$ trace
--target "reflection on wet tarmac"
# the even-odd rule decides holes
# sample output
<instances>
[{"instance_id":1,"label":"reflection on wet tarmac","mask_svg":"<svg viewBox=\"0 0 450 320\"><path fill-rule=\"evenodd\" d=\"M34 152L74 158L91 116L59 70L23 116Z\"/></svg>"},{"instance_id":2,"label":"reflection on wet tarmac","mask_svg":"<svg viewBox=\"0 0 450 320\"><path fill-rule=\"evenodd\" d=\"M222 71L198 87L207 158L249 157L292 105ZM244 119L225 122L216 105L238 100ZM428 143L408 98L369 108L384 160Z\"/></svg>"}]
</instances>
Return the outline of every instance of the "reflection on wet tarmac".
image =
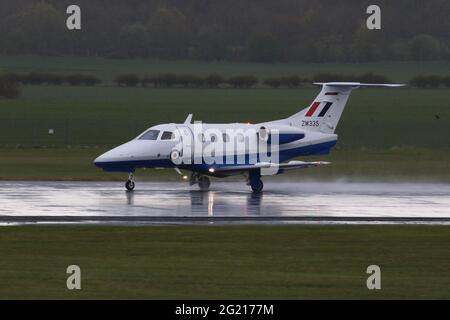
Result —
<instances>
[{"instance_id":1,"label":"reflection on wet tarmac","mask_svg":"<svg viewBox=\"0 0 450 320\"><path fill-rule=\"evenodd\" d=\"M249 217L285 217L312 216L341 217L443 217L450 218L450 185L440 184L346 183L335 182L329 183L308 182L296 183L281 183L277 182L267 183L265 192L260 194L251 193L245 183L223 182L213 184L211 192L202 192L183 183L161 183L139 182L134 192L125 192L121 183L113 182L0 182L0 216L129 216L188 217L228 217L232 216Z\"/></svg>"}]
</instances>

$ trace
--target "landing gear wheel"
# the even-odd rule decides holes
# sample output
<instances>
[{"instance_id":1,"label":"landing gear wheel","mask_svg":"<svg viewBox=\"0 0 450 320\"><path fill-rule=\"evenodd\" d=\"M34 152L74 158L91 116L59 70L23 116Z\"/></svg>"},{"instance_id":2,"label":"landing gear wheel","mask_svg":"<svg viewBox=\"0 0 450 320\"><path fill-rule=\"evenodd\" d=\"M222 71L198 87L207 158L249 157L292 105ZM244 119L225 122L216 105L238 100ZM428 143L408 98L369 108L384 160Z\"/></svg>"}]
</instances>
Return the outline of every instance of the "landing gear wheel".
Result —
<instances>
[{"instance_id":1,"label":"landing gear wheel","mask_svg":"<svg viewBox=\"0 0 450 320\"><path fill-rule=\"evenodd\" d=\"M128 191L133 191L135 187L135 182L131 180L127 180L127 181L125 185L125 186Z\"/></svg>"},{"instance_id":2,"label":"landing gear wheel","mask_svg":"<svg viewBox=\"0 0 450 320\"><path fill-rule=\"evenodd\" d=\"M135 187L134 176L133 177L133 172L129 172L129 176L127 181L125 185L126 189L129 191L133 191Z\"/></svg>"},{"instance_id":3,"label":"landing gear wheel","mask_svg":"<svg viewBox=\"0 0 450 320\"><path fill-rule=\"evenodd\" d=\"M253 191L254 192L261 192L263 189L263 182L260 180L257 181L252 184L251 183L251 187Z\"/></svg>"},{"instance_id":4,"label":"landing gear wheel","mask_svg":"<svg viewBox=\"0 0 450 320\"><path fill-rule=\"evenodd\" d=\"M198 185L201 191L207 191L209 189L210 185L210 180L209 178L205 176L202 176L198 178Z\"/></svg>"}]
</instances>

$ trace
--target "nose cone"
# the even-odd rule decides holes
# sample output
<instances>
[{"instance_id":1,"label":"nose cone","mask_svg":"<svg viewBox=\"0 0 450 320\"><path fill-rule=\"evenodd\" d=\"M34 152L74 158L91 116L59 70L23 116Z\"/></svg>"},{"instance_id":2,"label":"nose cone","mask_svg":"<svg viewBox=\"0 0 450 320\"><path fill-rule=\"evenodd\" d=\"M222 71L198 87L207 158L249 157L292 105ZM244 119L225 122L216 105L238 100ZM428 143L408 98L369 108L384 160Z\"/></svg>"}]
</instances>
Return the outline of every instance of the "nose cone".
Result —
<instances>
[{"instance_id":1,"label":"nose cone","mask_svg":"<svg viewBox=\"0 0 450 320\"><path fill-rule=\"evenodd\" d=\"M99 166L97 167L101 167L103 163L105 163L107 161L107 157L105 157L106 153L105 153L101 155L94 160L94 165Z\"/></svg>"},{"instance_id":2,"label":"nose cone","mask_svg":"<svg viewBox=\"0 0 450 320\"><path fill-rule=\"evenodd\" d=\"M108 151L98 157L94 160L94 164L106 171L134 171L135 166L136 167L142 166L145 161L152 158L155 152L159 152L155 147L154 141L137 140L133 140Z\"/></svg>"},{"instance_id":3,"label":"nose cone","mask_svg":"<svg viewBox=\"0 0 450 320\"><path fill-rule=\"evenodd\" d=\"M126 143L110 150L104 153L98 157L94 160L94 164L99 167L105 168L109 167L113 167L124 164L134 159L138 155L136 148L136 144L132 141L127 143Z\"/></svg>"},{"instance_id":4,"label":"nose cone","mask_svg":"<svg viewBox=\"0 0 450 320\"><path fill-rule=\"evenodd\" d=\"M107 166L109 164L113 163L112 159L108 156L108 152L105 153L97 157L94 161L94 165L98 167L103 168Z\"/></svg>"}]
</instances>

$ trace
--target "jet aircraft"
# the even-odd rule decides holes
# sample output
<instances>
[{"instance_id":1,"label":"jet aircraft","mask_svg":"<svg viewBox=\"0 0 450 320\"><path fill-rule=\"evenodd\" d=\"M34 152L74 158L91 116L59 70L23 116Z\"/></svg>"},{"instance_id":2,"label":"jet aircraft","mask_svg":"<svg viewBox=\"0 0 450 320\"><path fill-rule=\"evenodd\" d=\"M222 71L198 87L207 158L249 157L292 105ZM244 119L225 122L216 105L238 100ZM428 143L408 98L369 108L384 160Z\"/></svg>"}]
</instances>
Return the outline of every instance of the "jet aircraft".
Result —
<instances>
[{"instance_id":1,"label":"jet aircraft","mask_svg":"<svg viewBox=\"0 0 450 320\"><path fill-rule=\"evenodd\" d=\"M191 172L189 181L190 185L197 184L201 190L207 190L210 186L210 177L222 178L235 175L244 175L247 183L254 192L261 192L263 188L262 176L285 173L290 170L322 166L330 163L323 161L301 161L292 159L304 156L328 154L337 142L338 136L335 131L352 90L361 87L399 87L403 84L368 84L356 82L314 83L322 87L321 91L309 106L287 118L255 124L237 123L212 124L192 122L192 114L182 123L172 123L156 125L146 130L134 139L108 151L94 160L95 165L106 171L129 173L125 186L130 192L135 188L134 173L139 168L174 168L180 175L184 169Z\"/></svg>"}]
</instances>

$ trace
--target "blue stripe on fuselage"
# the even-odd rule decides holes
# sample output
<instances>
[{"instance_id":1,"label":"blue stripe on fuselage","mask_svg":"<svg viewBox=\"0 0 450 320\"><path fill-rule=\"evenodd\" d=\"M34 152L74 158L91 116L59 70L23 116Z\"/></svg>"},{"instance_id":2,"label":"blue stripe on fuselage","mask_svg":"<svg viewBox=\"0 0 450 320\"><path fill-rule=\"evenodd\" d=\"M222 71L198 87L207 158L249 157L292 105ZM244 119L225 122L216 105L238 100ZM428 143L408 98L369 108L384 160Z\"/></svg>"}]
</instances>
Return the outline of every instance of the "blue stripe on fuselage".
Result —
<instances>
[{"instance_id":1,"label":"blue stripe on fuselage","mask_svg":"<svg viewBox=\"0 0 450 320\"><path fill-rule=\"evenodd\" d=\"M152 168L156 167L167 168L173 168L175 166L170 159L157 159L155 160L131 160L125 161L103 162L95 162L96 166L101 167L104 171L125 172L133 172L137 168ZM281 150L279 152L279 161L280 163L299 156L325 154L329 153L332 147L334 147L337 141L332 141L289 149ZM181 165L179 168L193 170L191 171L207 172L210 167L221 167L231 165L237 165L234 163L212 164L201 163L203 164ZM256 159L247 154L245 157L245 164L249 164L251 159ZM237 162L237 156L235 156L234 161Z\"/></svg>"}]
</instances>

